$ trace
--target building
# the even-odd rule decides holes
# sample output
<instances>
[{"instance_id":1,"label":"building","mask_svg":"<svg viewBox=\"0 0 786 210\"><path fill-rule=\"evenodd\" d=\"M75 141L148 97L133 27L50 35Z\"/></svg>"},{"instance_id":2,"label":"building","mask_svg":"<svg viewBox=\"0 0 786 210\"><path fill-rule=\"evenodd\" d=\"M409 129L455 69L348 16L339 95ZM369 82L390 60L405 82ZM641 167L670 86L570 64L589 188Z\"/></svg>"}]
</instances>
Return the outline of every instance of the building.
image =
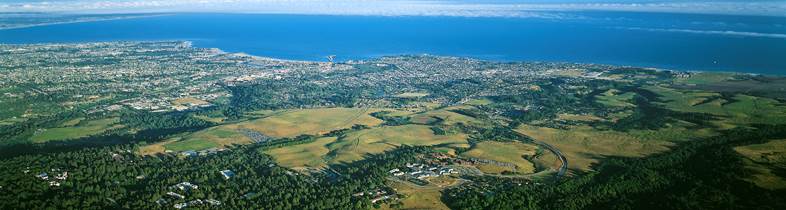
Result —
<instances>
[{"instance_id":1,"label":"building","mask_svg":"<svg viewBox=\"0 0 786 210\"><path fill-rule=\"evenodd\" d=\"M229 170L223 170L219 172L221 173L221 174L225 179L229 179L235 176L235 173L233 171Z\"/></svg>"},{"instance_id":2,"label":"building","mask_svg":"<svg viewBox=\"0 0 786 210\"><path fill-rule=\"evenodd\" d=\"M188 158L189 157L195 157L199 154L196 151L192 150L187 150L189 151L185 151L181 152L181 155Z\"/></svg>"},{"instance_id":3,"label":"building","mask_svg":"<svg viewBox=\"0 0 786 210\"><path fill-rule=\"evenodd\" d=\"M47 173L45 172L43 172L37 175L36 176L36 177L41 179L44 180L48 180L49 178Z\"/></svg>"}]
</instances>

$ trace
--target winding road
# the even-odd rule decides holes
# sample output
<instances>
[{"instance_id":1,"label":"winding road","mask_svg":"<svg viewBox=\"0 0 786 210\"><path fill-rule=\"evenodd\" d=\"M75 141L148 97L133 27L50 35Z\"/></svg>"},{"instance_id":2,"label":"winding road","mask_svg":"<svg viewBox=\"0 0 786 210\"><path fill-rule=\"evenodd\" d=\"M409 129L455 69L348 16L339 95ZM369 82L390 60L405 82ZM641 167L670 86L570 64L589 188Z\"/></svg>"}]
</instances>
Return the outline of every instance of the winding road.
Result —
<instances>
[{"instance_id":1,"label":"winding road","mask_svg":"<svg viewBox=\"0 0 786 210\"><path fill-rule=\"evenodd\" d=\"M555 176L556 180L554 181L559 181L559 180L567 171L568 167L568 163L567 159L561 151L555 147L551 145L544 142L537 141L533 141L533 143L543 147L547 149L556 155L559 159L561 163L561 165Z\"/></svg>"}]
</instances>

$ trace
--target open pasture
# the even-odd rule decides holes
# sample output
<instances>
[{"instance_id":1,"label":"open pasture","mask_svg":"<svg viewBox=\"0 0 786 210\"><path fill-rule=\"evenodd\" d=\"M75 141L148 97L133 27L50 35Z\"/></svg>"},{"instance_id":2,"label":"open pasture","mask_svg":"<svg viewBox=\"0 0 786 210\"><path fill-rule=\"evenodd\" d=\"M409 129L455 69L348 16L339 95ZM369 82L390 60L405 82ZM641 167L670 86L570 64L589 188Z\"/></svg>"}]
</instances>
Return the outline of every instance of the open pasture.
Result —
<instances>
[{"instance_id":1,"label":"open pasture","mask_svg":"<svg viewBox=\"0 0 786 210\"><path fill-rule=\"evenodd\" d=\"M559 149L567 157L570 169L585 171L591 170L592 164L596 163L605 156L643 157L644 156L661 152L668 150L674 141L680 141L712 135L714 133L704 129L696 131L677 126L656 130L634 130L627 132L621 132L609 130L600 130L587 126L573 126L567 129L559 129L526 125L522 125L515 130L540 141L550 144Z\"/></svg>"},{"instance_id":2,"label":"open pasture","mask_svg":"<svg viewBox=\"0 0 786 210\"><path fill-rule=\"evenodd\" d=\"M73 121L66 122L64 125L72 125L70 126L45 129L36 132L31 138L32 143L41 143L50 141L54 141L76 139L99 134L113 128L121 128L123 125L118 124L118 118L107 118L103 119L84 121L80 120L79 122Z\"/></svg>"},{"instance_id":3,"label":"open pasture","mask_svg":"<svg viewBox=\"0 0 786 210\"><path fill-rule=\"evenodd\" d=\"M774 190L781 189L786 189L786 179L776 173L776 171L781 171L786 170L786 139L782 139L778 140L772 140L762 144L758 144L735 147L734 150L740 154L745 158L744 162L747 168L754 172L750 177L746 178L746 180L750 181L763 188Z\"/></svg>"},{"instance_id":4,"label":"open pasture","mask_svg":"<svg viewBox=\"0 0 786 210\"><path fill-rule=\"evenodd\" d=\"M323 168L326 164L325 157L330 151L327 146L327 145L336 141L338 137L324 137L316 140L316 141L309 143L278 148L263 151L264 153L273 156L277 163L282 166L292 168L300 168L304 167L317 168Z\"/></svg>"},{"instance_id":5,"label":"open pasture","mask_svg":"<svg viewBox=\"0 0 786 210\"><path fill-rule=\"evenodd\" d=\"M368 115L379 110L375 109L347 108L321 108L319 109L309 109L293 110L276 114L265 118L234 124L224 126L231 129L247 129L254 130L269 136L276 137L293 137L304 134L315 135L326 133L335 130L349 128L356 124L370 126L380 125L383 121Z\"/></svg>"},{"instance_id":6,"label":"open pasture","mask_svg":"<svg viewBox=\"0 0 786 210\"><path fill-rule=\"evenodd\" d=\"M485 141L476 144L472 149L461 154L461 156L497 161L498 162L515 164L515 171L522 174L533 173L535 169L533 163L525 159L524 156L534 156L538 146L516 142L505 142ZM481 169L483 172L483 168L479 168Z\"/></svg>"},{"instance_id":7,"label":"open pasture","mask_svg":"<svg viewBox=\"0 0 786 210\"><path fill-rule=\"evenodd\" d=\"M365 154L378 154L392 149L401 145L428 145L451 144L457 144L466 143L467 136L465 134L435 135L429 126L409 124L409 125L379 127L356 131L348 134L334 143L328 145L332 156L330 160L335 163L342 162L350 162L363 159Z\"/></svg>"}]
</instances>

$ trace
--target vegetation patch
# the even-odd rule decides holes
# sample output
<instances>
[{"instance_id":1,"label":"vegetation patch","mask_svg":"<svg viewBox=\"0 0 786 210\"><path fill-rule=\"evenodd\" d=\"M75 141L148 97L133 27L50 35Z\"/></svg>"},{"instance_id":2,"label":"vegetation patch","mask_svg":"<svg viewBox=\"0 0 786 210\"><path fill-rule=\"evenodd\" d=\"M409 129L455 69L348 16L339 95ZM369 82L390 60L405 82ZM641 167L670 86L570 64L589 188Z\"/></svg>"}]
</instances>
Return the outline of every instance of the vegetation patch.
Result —
<instances>
[{"instance_id":1,"label":"vegetation patch","mask_svg":"<svg viewBox=\"0 0 786 210\"><path fill-rule=\"evenodd\" d=\"M674 82L678 84L689 84L693 85L717 83L727 81L734 78L735 74L733 73L711 72L700 72L698 73L693 73L690 77L686 78L674 78Z\"/></svg>"},{"instance_id":2,"label":"vegetation patch","mask_svg":"<svg viewBox=\"0 0 786 210\"><path fill-rule=\"evenodd\" d=\"M165 152L166 150L170 150L176 152L191 150L201 150L222 147L235 144L247 144L252 142L249 138L236 130L226 129L228 128L219 126L206 129L179 137L174 138L163 142L145 146L140 149L140 154L152 154Z\"/></svg>"},{"instance_id":3,"label":"vegetation patch","mask_svg":"<svg viewBox=\"0 0 786 210\"><path fill-rule=\"evenodd\" d=\"M412 115L410 119L410 122L418 124L430 124L439 123L447 125L454 125L460 123L466 124L475 123L480 123L480 121L474 118L451 111L448 109L440 109L438 110L428 111L423 113Z\"/></svg>"},{"instance_id":4,"label":"vegetation patch","mask_svg":"<svg viewBox=\"0 0 786 210\"><path fill-rule=\"evenodd\" d=\"M585 122L602 121L605 119L598 117L594 115L586 114L580 115L576 114L572 114L562 113L564 114L559 114L557 117L558 120L575 121Z\"/></svg>"},{"instance_id":5,"label":"vegetation patch","mask_svg":"<svg viewBox=\"0 0 786 210\"><path fill-rule=\"evenodd\" d=\"M467 143L467 138L466 134L435 135L429 126L409 124L408 125L379 127L352 132L341 138L337 141L328 145L330 150L331 162L335 163L344 162L350 162L363 159L367 154L378 154L395 148L401 145L419 146L426 145L451 144L458 143Z\"/></svg>"},{"instance_id":6,"label":"vegetation patch","mask_svg":"<svg viewBox=\"0 0 786 210\"><path fill-rule=\"evenodd\" d=\"M446 210L450 209L441 201L442 194L440 188L432 187L417 187L403 183L390 180L388 185L396 190L397 194L403 195L399 205L397 209L425 209ZM391 209L395 208L388 208Z\"/></svg>"},{"instance_id":7,"label":"vegetation patch","mask_svg":"<svg viewBox=\"0 0 786 210\"><path fill-rule=\"evenodd\" d=\"M665 107L675 111L686 112L705 113L723 117L725 119L715 123L737 126L744 126L752 124L781 124L786 123L786 105L773 99L740 94L730 95L722 95L717 93L700 91L680 91L668 88L656 86L651 86L646 89L657 93L664 102L660 103Z\"/></svg>"},{"instance_id":8,"label":"vegetation patch","mask_svg":"<svg viewBox=\"0 0 786 210\"><path fill-rule=\"evenodd\" d=\"M746 179L754 183L760 187L772 190L782 189L786 189L786 178L778 175L775 171L782 171L786 170L786 139L782 139L778 140L772 140L766 143L735 147L734 150L745 157L745 167L755 173Z\"/></svg>"},{"instance_id":9,"label":"vegetation patch","mask_svg":"<svg viewBox=\"0 0 786 210\"><path fill-rule=\"evenodd\" d=\"M182 98L179 98L172 101L172 104L175 105L202 105L209 104L209 102L195 98L191 97L186 97Z\"/></svg>"},{"instance_id":10,"label":"vegetation patch","mask_svg":"<svg viewBox=\"0 0 786 210\"><path fill-rule=\"evenodd\" d=\"M202 139L193 138L187 140L172 142L163 146L168 150L177 151L183 151L194 150L194 151L207 149L214 148L220 146L220 145L214 142L208 140Z\"/></svg>"},{"instance_id":11,"label":"vegetation patch","mask_svg":"<svg viewBox=\"0 0 786 210\"><path fill-rule=\"evenodd\" d=\"M396 95L396 97L403 98L417 98L424 97L429 95L429 93L423 92L405 92L407 93L403 93Z\"/></svg>"},{"instance_id":12,"label":"vegetation patch","mask_svg":"<svg viewBox=\"0 0 786 210\"><path fill-rule=\"evenodd\" d=\"M54 141L76 139L90 136L102 133L110 129L123 127L123 125L118 125L118 118L106 118L108 119L93 120L78 123L74 126L43 129L36 132L31 139L33 143L41 143L50 141Z\"/></svg>"},{"instance_id":13,"label":"vegetation patch","mask_svg":"<svg viewBox=\"0 0 786 210\"><path fill-rule=\"evenodd\" d=\"M375 126L381 124L383 121L368 115L378 110L363 109L357 108L322 108L318 109L310 109L294 110L277 114L264 118L236 124L224 126L230 129L247 129L254 130L269 136L276 137L293 137L304 134L315 135L327 133L334 130L345 129L356 125Z\"/></svg>"},{"instance_id":14,"label":"vegetation patch","mask_svg":"<svg viewBox=\"0 0 786 210\"><path fill-rule=\"evenodd\" d=\"M657 130L632 130L627 132L623 132L608 130L601 130L588 126L573 126L563 129L559 129L526 125L522 125L515 130L534 139L548 143L561 150L567 158L571 169L586 171L590 170L592 165L596 163L605 156L640 157L661 152L666 151L673 145L672 141L681 141L713 135L714 133L706 129L694 130L679 126L674 126Z\"/></svg>"},{"instance_id":15,"label":"vegetation patch","mask_svg":"<svg viewBox=\"0 0 786 210\"><path fill-rule=\"evenodd\" d=\"M622 93L621 91L614 89L610 89L603 93L595 96L597 102L608 106L615 107L634 107L635 105L630 102L636 94L632 92L626 92Z\"/></svg>"},{"instance_id":16,"label":"vegetation patch","mask_svg":"<svg viewBox=\"0 0 786 210\"><path fill-rule=\"evenodd\" d=\"M469 101L463 104L469 105L476 106L490 105L488 104L494 103L490 100L485 98L480 98L482 99L474 99Z\"/></svg>"},{"instance_id":17,"label":"vegetation patch","mask_svg":"<svg viewBox=\"0 0 786 210\"><path fill-rule=\"evenodd\" d=\"M535 169L534 164L523 157L528 156L534 156L537 148L536 146L519 142L506 142L484 141L479 143L478 143L470 150L461 154L462 156L481 159L490 160L503 163L510 163L515 165L515 172L527 174L528 173L533 173ZM497 171L494 173L499 173L503 171ZM480 168L483 172L483 168Z\"/></svg>"},{"instance_id":18,"label":"vegetation patch","mask_svg":"<svg viewBox=\"0 0 786 210\"><path fill-rule=\"evenodd\" d=\"M299 168L303 167L318 168L323 168L326 164L324 158L330 151L327 146L327 145L336 141L338 137L325 137L317 139L316 141L310 143L295 145L268 150L264 150L264 153L273 156L277 163L282 166L290 168Z\"/></svg>"}]
</instances>

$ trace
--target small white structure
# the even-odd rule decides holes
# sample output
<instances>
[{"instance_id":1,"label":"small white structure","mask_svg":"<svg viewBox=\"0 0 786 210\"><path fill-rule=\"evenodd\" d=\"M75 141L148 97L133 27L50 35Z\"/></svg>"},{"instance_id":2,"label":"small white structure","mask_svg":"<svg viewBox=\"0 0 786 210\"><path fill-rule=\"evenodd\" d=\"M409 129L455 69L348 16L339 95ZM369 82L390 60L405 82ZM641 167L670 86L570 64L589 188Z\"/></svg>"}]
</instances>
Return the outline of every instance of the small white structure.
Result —
<instances>
[{"instance_id":1,"label":"small white structure","mask_svg":"<svg viewBox=\"0 0 786 210\"><path fill-rule=\"evenodd\" d=\"M229 179L235 176L235 173L233 171L229 170L224 170L220 171L220 172L225 179Z\"/></svg>"}]
</instances>

